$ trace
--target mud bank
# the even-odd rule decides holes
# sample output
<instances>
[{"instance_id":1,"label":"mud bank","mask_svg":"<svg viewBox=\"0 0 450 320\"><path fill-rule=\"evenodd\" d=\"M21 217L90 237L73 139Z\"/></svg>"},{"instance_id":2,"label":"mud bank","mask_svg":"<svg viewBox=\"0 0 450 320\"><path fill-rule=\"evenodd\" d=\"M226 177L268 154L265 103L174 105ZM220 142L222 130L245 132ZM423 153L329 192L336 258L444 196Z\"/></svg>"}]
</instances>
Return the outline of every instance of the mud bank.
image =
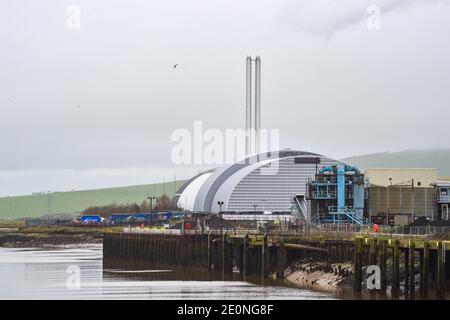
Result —
<instances>
[{"instance_id":1,"label":"mud bank","mask_svg":"<svg viewBox=\"0 0 450 320\"><path fill-rule=\"evenodd\" d=\"M298 260L292 264L285 270L284 274L286 281L290 284L300 288L321 291L325 292L336 293L341 289L346 289L350 288L352 271L353 266L352 262L338 263L315 262L310 260Z\"/></svg>"},{"instance_id":2,"label":"mud bank","mask_svg":"<svg viewBox=\"0 0 450 320\"><path fill-rule=\"evenodd\" d=\"M77 247L96 246L102 243L102 234L86 234L82 233L78 234L69 234L47 233L0 233L0 247L7 247L19 248L30 247Z\"/></svg>"}]
</instances>

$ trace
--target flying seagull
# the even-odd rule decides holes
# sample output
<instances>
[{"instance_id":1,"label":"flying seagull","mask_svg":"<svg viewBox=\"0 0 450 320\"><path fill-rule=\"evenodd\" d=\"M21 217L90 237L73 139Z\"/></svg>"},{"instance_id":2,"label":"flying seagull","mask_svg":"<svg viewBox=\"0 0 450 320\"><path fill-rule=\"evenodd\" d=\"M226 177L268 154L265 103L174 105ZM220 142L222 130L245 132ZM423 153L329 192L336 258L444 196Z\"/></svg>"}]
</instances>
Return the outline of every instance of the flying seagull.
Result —
<instances>
[{"instance_id":1,"label":"flying seagull","mask_svg":"<svg viewBox=\"0 0 450 320\"><path fill-rule=\"evenodd\" d=\"M178 65L179 64L175 64L174 66L173 64L173 69L176 69Z\"/></svg>"}]
</instances>

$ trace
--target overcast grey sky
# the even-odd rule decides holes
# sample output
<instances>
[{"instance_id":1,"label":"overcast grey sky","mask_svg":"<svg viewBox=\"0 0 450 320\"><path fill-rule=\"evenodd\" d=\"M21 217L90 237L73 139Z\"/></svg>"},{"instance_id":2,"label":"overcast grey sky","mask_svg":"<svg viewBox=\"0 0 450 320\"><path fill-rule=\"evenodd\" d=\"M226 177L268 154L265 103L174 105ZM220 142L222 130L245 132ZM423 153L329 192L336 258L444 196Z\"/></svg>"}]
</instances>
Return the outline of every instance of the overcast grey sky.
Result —
<instances>
[{"instance_id":1,"label":"overcast grey sky","mask_svg":"<svg viewBox=\"0 0 450 320\"><path fill-rule=\"evenodd\" d=\"M193 129L193 120L202 120L205 127L222 129L243 127L245 123L245 56L260 54L262 61L262 127L280 129L281 146L312 151L337 158L375 152L416 148L449 147L450 89L450 3L443 0L271 0L232 1L228 0L121 0L39 0L5 0L0 2L0 151L0 195L26 194L36 191L82 189L148 183L187 177L201 168L172 165L170 158L172 131L178 128ZM381 7L381 30L368 30L366 9L372 3ZM81 10L81 30L68 30L66 8L76 4Z\"/></svg>"}]
</instances>

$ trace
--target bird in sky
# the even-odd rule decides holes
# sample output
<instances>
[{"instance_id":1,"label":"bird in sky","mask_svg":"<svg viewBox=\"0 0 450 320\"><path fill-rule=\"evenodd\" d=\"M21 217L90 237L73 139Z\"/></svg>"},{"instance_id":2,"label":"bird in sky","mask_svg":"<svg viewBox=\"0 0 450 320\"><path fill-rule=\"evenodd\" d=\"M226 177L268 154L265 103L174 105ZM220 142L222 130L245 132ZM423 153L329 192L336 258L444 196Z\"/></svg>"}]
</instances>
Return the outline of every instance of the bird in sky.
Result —
<instances>
[{"instance_id":1,"label":"bird in sky","mask_svg":"<svg viewBox=\"0 0 450 320\"><path fill-rule=\"evenodd\" d=\"M174 66L173 64L173 69L176 69L178 65L179 64L175 64Z\"/></svg>"}]
</instances>

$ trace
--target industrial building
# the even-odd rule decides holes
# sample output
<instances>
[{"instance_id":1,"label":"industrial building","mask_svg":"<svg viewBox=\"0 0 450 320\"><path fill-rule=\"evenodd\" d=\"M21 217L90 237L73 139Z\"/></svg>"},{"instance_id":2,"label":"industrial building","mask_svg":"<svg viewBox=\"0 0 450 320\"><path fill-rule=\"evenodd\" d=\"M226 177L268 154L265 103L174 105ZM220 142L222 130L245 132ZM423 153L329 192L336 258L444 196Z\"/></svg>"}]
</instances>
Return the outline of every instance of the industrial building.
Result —
<instances>
[{"instance_id":1,"label":"industrial building","mask_svg":"<svg viewBox=\"0 0 450 320\"><path fill-rule=\"evenodd\" d=\"M434 168L369 168L364 171L364 175L372 187L373 186L387 187L395 185L405 185L412 186L413 183L415 187L431 187L438 179L438 171Z\"/></svg>"},{"instance_id":2,"label":"industrial building","mask_svg":"<svg viewBox=\"0 0 450 320\"><path fill-rule=\"evenodd\" d=\"M246 155L242 160L200 173L185 182L178 190L172 200L178 207L191 212L212 213L222 213L222 217L236 221L236 214L240 215L239 219L255 216L268 221L280 218L268 218L268 213L280 216L296 215L308 223L348 223L362 225L384 224L395 225L404 225L414 222L418 217L430 220L443 219L448 221L448 207L450 203L450 182L438 182L437 169L421 168L406 169L400 168L371 168L364 171L350 164L315 153L297 150L286 149L278 151L260 151L261 101L261 58L246 57L246 130L245 144Z\"/></svg>"},{"instance_id":3,"label":"industrial building","mask_svg":"<svg viewBox=\"0 0 450 320\"><path fill-rule=\"evenodd\" d=\"M246 131L245 144L246 156L241 160L231 164L227 164L215 169L203 172L195 176L180 187L173 200L177 203L177 206L186 210L197 212L278 212L291 213L295 211L301 212L305 219L309 219L307 210L308 206L304 203L305 199L307 182L322 168L343 163L338 161L315 153L289 149L260 152L261 102L261 60L259 56L254 59L247 57L246 62L246 94L245 123Z\"/></svg>"},{"instance_id":4,"label":"industrial building","mask_svg":"<svg viewBox=\"0 0 450 320\"><path fill-rule=\"evenodd\" d=\"M368 196L365 191L366 183L364 176L361 170L353 166L340 164L342 165L324 167L316 174L314 179L308 183L307 199L309 202L311 217L310 221L317 223L355 223L360 225L372 223L364 215L365 202Z\"/></svg>"},{"instance_id":5,"label":"industrial building","mask_svg":"<svg viewBox=\"0 0 450 320\"><path fill-rule=\"evenodd\" d=\"M435 186L437 194L437 214L438 218L440 218L444 220L448 220L449 218L450 195L450 182L448 181L436 181Z\"/></svg>"},{"instance_id":6,"label":"industrial building","mask_svg":"<svg viewBox=\"0 0 450 320\"><path fill-rule=\"evenodd\" d=\"M309 152L289 150L282 150L277 152L268 152L250 156L239 162L202 173L187 181L178 191L175 198L179 207L189 211L206 212L232 211L237 212L262 211L281 212L290 212L298 210L298 205L295 197L305 197L307 182L322 168L344 163L318 154Z\"/></svg>"},{"instance_id":7,"label":"industrial building","mask_svg":"<svg viewBox=\"0 0 450 320\"><path fill-rule=\"evenodd\" d=\"M411 223L417 218L421 217L433 220L438 218L436 202L436 189L434 185L438 178L437 169L429 168L374 168L365 170L364 174L368 184L367 190L369 200L367 204L368 215L371 220L380 224L401 225L405 225Z\"/></svg>"}]
</instances>

